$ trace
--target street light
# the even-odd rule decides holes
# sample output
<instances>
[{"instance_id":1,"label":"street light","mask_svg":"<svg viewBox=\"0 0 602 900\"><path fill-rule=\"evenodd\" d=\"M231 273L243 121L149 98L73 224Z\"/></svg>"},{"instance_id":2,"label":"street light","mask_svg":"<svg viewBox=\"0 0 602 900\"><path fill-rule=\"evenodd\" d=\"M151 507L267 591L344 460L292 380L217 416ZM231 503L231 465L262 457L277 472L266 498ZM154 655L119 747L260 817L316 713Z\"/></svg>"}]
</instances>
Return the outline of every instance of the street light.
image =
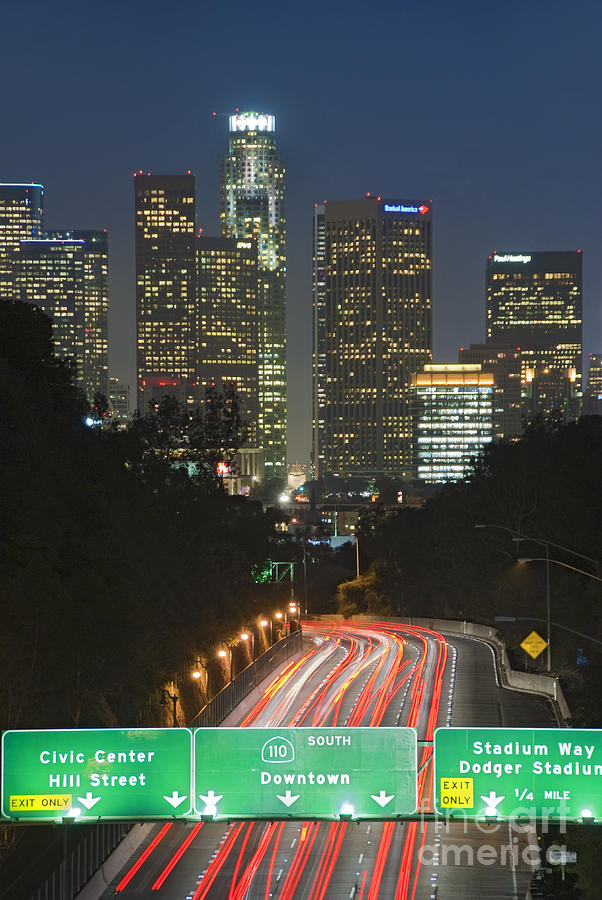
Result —
<instances>
[{"instance_id":1,"label":"street light","mask_svg":"<svg viewBox=\"0 0 602 900\"><path fill-rule=\"evenodd\" d=\"M517 538L521 539L530 540L544 547L546 555L546 609L547 635L547 671L551 672L551 607L550 584L549 561L549 543L538 538L526 535L505 526L494 524L476 524L474 528L495 528L503 530Z\"/></svg>"},{"instance_id":2,"label":"street light","mask_svg":"<svg viewBox=\"0 0 602 900\"><path fill-rule=\"evenodd\" d=\"M251 632L247 632L245 631L241 633L240 638L246 643L250 638L251 642L251 655L252 661L254 658L254 634Z\"/></svg>"},{"instance_id":3,"label":"street light","mask_svg":"<svg viewBox=\"0 0 602 900\"><path fill-rule=\"evenodd\" d=\"M494 621L507 623L520 621L541 622L545 622L545 619L534 617L525 617L505 616L502 615L494 617ZM602 641L556 622L552 622L551 624L556 627L602 646Z\"/></svg>"},{"instance_id":4,"label":"street light","mask_svg":"<svg viewBox=\"0 0 602 900\"><path fill-rule=\"evenodd\" d=\"M259 624L262 628L266 628L269 624L269 646L271 647L273 643L273 625L271 617L269 620L265 619L261 619Z\"/></svg>"},{"instance_id":5,"label":"street light","mask_svg":"<svg viewBox=\"0 0 602 900\"><path fill-rule=\"evenodd\" d=\"M547 625L547 671L551 671L551 629L550 625L551 619L550 576L550 562L554 562L565 567L581 573L601 582L598 560L551 541L527 535L506 526L490 523L473 525L477 528L496 528L505 531L513 536L513 540L529 540L544 547L546 556L538 561L546 561L546 601L547 613L546 617ZM596 567L596 576L558 560L551 560L549 554L550 546L590 562ZM526 561L525 557L520 561Z\"/></svg>"},{"instance_id":6,"label":"street light","mask_svg":"<svg viewBox=\"0 0 602 900\"><path fill-rule=\"evenodd\" d=\"M578 557L592 563L596 570L596 575L600 576L599 560L588 556L572 549L556 543L552 541L533 537L522 534L515 529L496 524L491 523L489 524L477 524L473 526L476 528L498 528L516 536L514 539L523 539L530 540L553 547L562 551Z\"/></svg>"},{"instance_id":7,"label":"street light","mask_svg":"<svg viewBox=\"0 0 602 900\"><path fill-rule=\"evenodd\" d=\"M231 683L233 679L233 655L230 649L229 658L230 656L229 669L229 679ZM225 649L220 649L217 654L220 658L224 660L228 655L228 651L224 650Z\"/></svg>"},{"instance_id":8,"label":"street light","mask_svg":"<svg viewBox=\"0 0 602 900\"><path fill-rule=\"evenodd\" d=\"M549 559L549 562L554 563L598 581L602 582L602 578L596 575L594 575L583 570L565 563L559 560L553 559ZM541 558L519 557L516 562L523 563L542 561L548 561L547 558Z\"/></svg>"}]
</instances>

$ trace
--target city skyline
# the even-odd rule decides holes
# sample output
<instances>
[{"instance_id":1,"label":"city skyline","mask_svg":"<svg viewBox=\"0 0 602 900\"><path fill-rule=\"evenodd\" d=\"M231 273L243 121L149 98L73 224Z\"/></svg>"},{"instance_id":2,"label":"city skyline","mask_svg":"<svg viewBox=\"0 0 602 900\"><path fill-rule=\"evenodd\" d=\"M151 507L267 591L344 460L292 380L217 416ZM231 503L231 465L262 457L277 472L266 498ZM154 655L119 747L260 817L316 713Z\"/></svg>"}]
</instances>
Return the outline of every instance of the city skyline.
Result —
<instances>
[{"instance_id":1,"label":"city skyline","mask_svg":"<svg viewBox=\"0 0 602 900\"><path fill-rule=\"evenodd\" d=\"M189 167L197 176L197 215L206 235L219 235L219 165L227 132L227 119L211 112L231 113L235 107L266 110L277 116L279 148L287 171L289 390L289 460L309 458L311 435L311 218L315 202L361 197L368 191L390 196L421 196L432 199L438 215L434 236L433 334L434 362L456 362L459 347L485 340L485 263L492 247L562 250L584 249L584 354L599 353L602 347L600 232L596 203L590 199L598 180L597 154L601 125L593 115L600 64L596 46L602 13L594 4L580 3L570 16L561 4L513 4L502 14L471 2L456 10L436 1L426 9L377 10L367 17L358 3L320 11L320 32L311 25L311 14L296 24L294 40L269 4L255 13L236 3L237 26L245 32L246 48L231 56L227 72L220 61L230 44L231 9L201 12L185 2L174 15L161 13L159 5L134 3L116 19L116 7L70 17L68 5L56 11L37 5L27 24L31 53L25 58L11 45L3 62L14 86L5 99L6 137L0 157L1 181L36 181L46 186L46 224L109 229L111 262L110 371L134 387L135 293L131 186L133 170L183 174ZM29 112L38 84L50 71L55 79L73 83L71 100L79 105L76 117L71 104ZM151 73L142 63L146 45L161 41L171 65ZM7 11L6 27L16 33L25 25L24 10ZM270 53L256 55L252 70L244 65L265 34L270 36ZM415 80L404 73L423 71Z\"/></svg>"}]
</instances>

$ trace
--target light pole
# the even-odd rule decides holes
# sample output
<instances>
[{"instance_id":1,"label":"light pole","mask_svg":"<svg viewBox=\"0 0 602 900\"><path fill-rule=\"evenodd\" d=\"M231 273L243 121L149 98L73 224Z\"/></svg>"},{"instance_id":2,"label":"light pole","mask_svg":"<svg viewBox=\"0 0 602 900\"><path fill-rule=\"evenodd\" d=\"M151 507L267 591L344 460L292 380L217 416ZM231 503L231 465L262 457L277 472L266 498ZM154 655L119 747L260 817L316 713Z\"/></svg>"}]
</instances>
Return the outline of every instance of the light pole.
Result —
<instances>
[{"instance_id":1,"label":"light pole","mask_svg":"<svg viewBox=\"0 0 602 900\"><path fill-rule=\"evenodd\" d=\"M167 705L170 700L173 706L172 710L173 722L173 727L178 727L177 716L177 704L179 697L175 694L170 694L166 688L161 688L161 694L160 705Z\"/></svg>"},{"instance_id":2,"label":"light pole","mask_svg":"<svg viewBox=\"0 0 602 900\"><path fill-rule=\"evenodd\" d=\"M602 641L556 622L551 622L553 626L576 635L587 640L602 646ZM515 622L519 621L542 622L547 621L541 618L533 617L498 616L495 616L494 621L499 622Z\"/></svg>"},{"instance_id":3,"label":"light pole","mask_svg":"<svg viewBox=\"0 0 602 900\"><path fill-rule=\"evenodd\" d=\"M474 528L497 528L513 535L513 540L530 540L544 547L546 555L546 610L547 632L547 671L551 672L551 606L550 583L549 558L549 542L530 536L524 534L514 529L509 528L505 526L494 524L476 524Z\"/></svg>"},{"instance_id":4,"label":"light pole","mask_svg":"<svg viewBox=\"0 0 602 900\"><path fill-rule=\"evenodd\" d=\"M524 557L518 558L517 563L524 563L542 561L546 561L546 570L547 592L548 601L547 620L548 642L548 671L550 671L550 635L551 625L549 596L550 598L549 577L549 569L550 563L558 564L563 567L579 573L595 580L602 582L602 578L597 575L594 575L564 562L549 557L549 549L546 544L546 556L540 558Z\"/></svg>"},{"instance_id":5,"label":"light pole","mask_svg":"<svg viewBox=\"0 0 602 900\"><path fill-rule=\"evenodd\" d=\"M250 638L251 646L251 658L253 662L254 656L254 632L249 632L243 631L240 636L241 640L247 642Z\"/></svg>"},{"instance_id":6,"label":"light pole","mask_svg":"<svg viewBox=\"0 0 602 900\"><path fill-rule=\"evenodd\" d=\"M271 617L268 619L261 619L259 624L262 628L266 628L269 624L269 646L271 647L273 644L273 623Z\"/></svg>"},{"instance_id":7,"label":"light pole","mask_svg":"<svg viewBox=\"0 0 602 900\"><path fill-rule=\"evenodd\" d=\"M283 619L284 632L283 637L286 637L286 624L287 620L286 611L283 615L283 613L279 611L275 613L275 617L279 622L281 624Z\"/></svg>"},{"instance_id":8,"label":"light pole","mask_svg":"<svg viewBox=\"0 0 602 900\"><path fill-rule=\"evenodd\" d=\"M523 563L542 561L550 562L579 573L596 581L602 582L602 578L597 575L594 575L576 567L570 565L559 560L546 558L520 557L516 562Z\"/></svg>"},{"instance_id":9,"label":"light pole","mask_svg":"<svg viewBox=\"0 0 602 900\"><path fill-rule=\"evenodd\" d=\"M232 682L233 678L233 656L231 648L229 654L229 681ZM217 654L224 661L228 655L228 650L220 649Z\"/></svg>"}]
</instances>

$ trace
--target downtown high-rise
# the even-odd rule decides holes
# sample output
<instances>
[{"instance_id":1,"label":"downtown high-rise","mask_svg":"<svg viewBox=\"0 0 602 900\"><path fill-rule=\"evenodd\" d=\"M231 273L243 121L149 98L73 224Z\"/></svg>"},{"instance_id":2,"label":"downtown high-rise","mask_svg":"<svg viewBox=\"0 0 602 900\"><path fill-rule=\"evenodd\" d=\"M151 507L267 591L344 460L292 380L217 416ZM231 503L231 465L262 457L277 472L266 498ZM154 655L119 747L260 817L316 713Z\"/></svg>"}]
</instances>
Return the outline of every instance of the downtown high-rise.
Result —
<instances>
[{"instance_id":1,"label":"downtown high-rise","mask_svg":"<svg viewBox=\"0 0 602 900\"><path fill-rule=\"evenodd\" d=\"M257 449L258 433L258 283L257 244L255 240L240 240L199 236L197 240L198 289L197 294L198 323L197 327L198 341L197 380L201 398L205 390L214 384L223 393L230 385L235 388L242 418L247 427L247 447Z\"/></svg>"},{"instance_id":2,"label":"downtown high-rise","mask_svg":"<svg viewBox=\"0 0 602 900\"><path fill-rule=\"evenodd\" d=\"M109 285L108 274L108 230L71 229L66 231L47 232L45 236L50 239L83 242L83 342L81 382L89 402L93 403L96 393L102 394L105 398L109 398L108 341Z\"/></svg>"},{"instance_id":3,"label":"downtown high-rise","mask_svg":"<svg viewBox=\"0 0 602 900\"><path fill-rule=\"evenodd\" d=\"M196 372L197 332L195 234L195 178L190 172L182 175L161 175L145 174L140 171L134 175L135 199L136 313L137 327L137 407L140 413L148 413L148 403L160 402L165 394L171 394L184 404L193 404L197 398Z\"/></svg>"},{"instance_id":4,"label":"downtown high-rise","mask_svg":"<svg viewBox=\"0 0 602 900\"><path fill-rule=\"evenodd\" d=\"M413 438L416 472L417 478L427 483L442 483L462 480L470 471L472 463L482 452L484 447L492 441L494 432L493 404L495 387L493 373L482 371L481 364L429 364L412 376L413 395Z\"/></svg>"},{"instance_id":5,"label":"downtown high-rise","mask_svg":"<svg viewBox=\"0 0 602 900\"><path fill-rule=\"evenodd\" d=\"M44 237L21 241L13 256L12 267L15 299L37 306L52 319L52 332L55 351L59 357L70 359L75 368L76 383L83 389L84 355L85 247L83 239L69 239Z\"/></svg>"},{"instance_id":6,"label":"downtown high-rise","mask_svg":"<svg viewBox=\"0 0 602 900\"><path fill-rule=\"evenodd\" d=\"M13 275L13 259L21 241L43 237L43 223L44 189L42 185L33 183L0 183L0 300L9 299L16 299Z\"/></svg>"},{"instance_id":7,"label":"downtown high-rise","mask_svg":"<svg viewBox=\"0 0 602 900\"><path fill-rule=\"evenodd\" d=\"M265 477L284 477L286 470L286 260L284 198L284 167L276 146L274 116L246 111L229 117L229 152L223 157L221 177L221 230L224 237L245 241L256 240L258 265L258 441L264 451Z\"/></svg>"},{"instance_id":8,"label":"downtown high-rise","mask_svg":"<svg viewBox=\"0 0 602 900\"><path fill-rule=\"evenodd\" d=\"M412 376L432 360L432 316L431 312L432 256L432 216L430 203L369 197L359 200L326 203L324 209L324 248L325 270L323 325L315 325L317 332L322 328L325 354L324 385L323 472L350 475L407 475L412 473Z\"/></svg>"},{"instance_id":9,"label":"downtown high-rise","mask_svg":"<svg viewBox=\"0 0 602 900\"><path fill-rule=\"evenodd\" d=\"M554 413L569 419L577 416L581 391L582 351L582 251L520 251L492 251L487 262L487 343L503 343L512 345L520 351L523 401L528 418Z\"/></svg>"},{"instance_id":10,"label":"downtown high-rise","mask_svg":"<svg viewBox=\"0 0 602 900\"><path fill-rule=\"evenodd\" d=\"M326 247L325 232L325 203L314 203L312 263L313 267L312 315L313 319L312 332L312 444L311 457L313 476L316 480L324 474L324 440L326 373L326 266L325 251Z\"/></svg>"}]
</instances>

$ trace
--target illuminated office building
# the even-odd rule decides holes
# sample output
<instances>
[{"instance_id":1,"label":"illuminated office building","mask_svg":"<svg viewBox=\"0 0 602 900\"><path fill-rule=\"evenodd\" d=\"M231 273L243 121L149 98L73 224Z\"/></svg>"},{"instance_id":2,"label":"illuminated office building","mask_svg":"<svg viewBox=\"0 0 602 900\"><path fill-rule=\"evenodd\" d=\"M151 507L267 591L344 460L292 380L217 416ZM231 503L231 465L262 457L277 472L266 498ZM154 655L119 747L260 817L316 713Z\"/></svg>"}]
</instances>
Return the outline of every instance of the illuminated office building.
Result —
<instances>
[{"instance_id":1,"label":"illuminated office building","mask_svg":"<svg viewBox=\"0 0 602 900\"><path fill-rule=\"evenodd\" d=\"M526 423L530 423L541 417L550 417L565 423L575 420L580 414L582 402L582 393L578 386L577 370L572 367L565 370L554 368L535 369L531 368L526 370L522 391L522 405Z\"/></svg>"},{"instance_id":2,"label":"illuminated office building","mask_svg":"<svg viewBox=\"0 0 602 900\"><path fill-rule=\"evenodd\" d=\"M76 365L77 383L83 389L85 266L85 245L83 240L53 239L46 238L21 241L18 249L13 256L13 277L15 289L15 299L37 306L52 319L53 327L52 332L55 351L58 356L71 359Z\"/></svg>"},{"instance_id":3,"label":"illuminated office building","mask_svg":"<svg viewBox=\"0 0 602 900\"><path fill-rule=\"evenodd\" d=\"M196 274L195 251L195 180L193 175L153 175L140 172L135 175L135 224L138 410L142 413L148 412L148 402L159 402L167 394L175 396L181 403L193 403L196 399L195 371L196 363Z\"/></svg>"},{"instance_id":4,"label":"illuminated office building","mask_svg":"<svg viewBox=\"0 0 602 900\"><path fill-rule=\"evenodd\" d=\"M540 383L543 388L535 394L541 398L540 407L531 408L531 413L549 413L553 391L550 386L552 382L560 383L570 379L572 396L577 399L581 393L582 351L582 254L579 250L538 252L524 251L495 251L489 257L487 265L487 343L508 343L520 349L522 380L527 385L527 373L532 372L529 384ZM571 406L572 416L579 406L576 402Z\"/></svg>"},{"instance_id":5,"label":"illuminated office building","mask_svg":"<svg viewBox=\"0 0 602 900\"><path fill-rule=\"evenodd\" d=\"M412 439L411 396L412 376L432 359L431 290L431 204L368 197L358 201L327 202L324 215L325 243L325 311L324 472L352 475L408 475L412 465Z\"/></svg>"},{"instance_id":6,"label":"illuminated office building","mask_svg":"<svg viewBox=\"0 0 602 900\"><path fill-rule=\"evenodd\" d=\"M71 230L46 233L46 237L58 239L81 240L84 244L84 293L83 318L84 332L82 385L88 399L92 404L96 393L102 393L107 399L109 395L108 364L108 316L109 302L108 279L108 234L105 230Z\"/></svg>"},{"instance_id":7,"label":"illuminated office building","mask_svg":"<svg viewBox=\"0 0 602 900\"><path fill-rule=\"evenodd\" d=\"M427 483L441 483L461 480L469 473L471 462L493 438L493 406L494 376L489 372L483 372L480 365L432 365L425 365L423 371L413 375L412 384L414 395L413 411L414 419L414 451L417 477Z\"/></svg>"},{"instance_id":8,"label":"illuminated office building","mask_svg":"<svg viewBox=\"0 0 602 900\"><path fill-rule=\"evenodd\" d=\"M0 188L0 299L16 299L13 278L13 257L21 241L43 236L43 211L44 189L40 184L9 184L1 183Z\"/></svg>"},{"instance_id":9,"label":"illuminated office building","mask_svg":"<svg viewBox=\"0 0 602 900\"><path fill-rule=\"evenodd\" d=\"M472 344L467 348L460 348L458 359L459 364L481 364L481 371L491 373L494 378L493 412L494 436L497 440L507 440L514 441L520 438L524 429L524 411L522 402L521 354L519 349L507 344L492 343Z\"/></svg>"},{"instance_id":10,"label":"illuminated office building","mask_svg":"<svg viewBox=\"0 0 602 900\"><path fill-rule=\"evenodd\" d=\"M115 376L109 376L109 397L110 405L114 418L119 422L127 422L130 415L130 386Z\"/></svg>"},{"instance_id":11,"label":"illuminated office building","mask_svg":"<svg viewBox=\"0 0 602 900\"><path fill-rule=\"evenodd\" d=\"M256 448L258 436L258 285L257 242L253 240L240 240L224 238L198 237L197 242L198 285L198 359L197 378L201 398L206 387L215 384L221 392L229 383L235 386L243 420L248 423L248 444Z\"/></svg>"},{"instance_id":12,"label":"illuminated office building","mask_svg":"<svg viewBox=\"0 0 602 900\"><path fill-rule=\"evenodd\" d=\"M584 406L583 413L589 415L602 415L602 354L595 354L591 353L589 356L589 362L587 386L584 398Z\"/></svg>"},{"instance_id":13,"label":"illuminated office building","mask_svg":"<svg viewBox=\"0 0 602 900\"><path fill-rule=\"evenodd\" d=\"M286 304L285 299L286 265L284 201L284 168L276 147L274 116L248 112L231 116L229 120L229 148L222 164L221 191L221 230L223 236L245 241L255 239L257 243L259 279L259 333L258 356L259 390L259 441L264 450L266 476L286 477Z\"/></svg>"},{"instance_id":14,"label":"illuminated office building","mask_svg":"<svg viewBox=\"0 0 602 900\"><path fill-rule=\"evenodd\" d=\"M312 374L313 378L312 391L312 458L313 477L317 479L324 474L324 445L326 369L326 282L325 233L325 203L316 203L314 207L313 230L313 287L312 308L313 318L312 341Z\"/></svg>"}]
</instances>

